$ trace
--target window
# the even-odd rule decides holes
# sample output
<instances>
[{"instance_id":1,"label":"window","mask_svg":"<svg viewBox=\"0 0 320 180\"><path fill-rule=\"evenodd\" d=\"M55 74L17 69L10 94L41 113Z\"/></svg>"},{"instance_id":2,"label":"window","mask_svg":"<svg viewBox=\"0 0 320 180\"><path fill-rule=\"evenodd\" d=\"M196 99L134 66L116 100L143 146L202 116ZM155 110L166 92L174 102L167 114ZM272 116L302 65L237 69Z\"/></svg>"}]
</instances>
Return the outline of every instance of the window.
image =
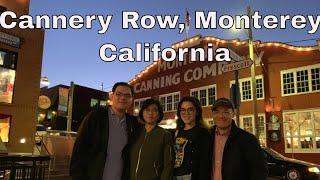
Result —
<instances>
[{"instance_id":1,"label":"window","mask_svg":"<svg viewBox=\"0 0 320 180\"><path fill-rule=\"evenodd\" d=\"M15 79L17 59L17 55L16 53L3 50L0 49L0 104L1 102L6 103L12 103L13 93Z\"/></svg>"},{"instance_id":2,"label":"window","mask_svg":"<svg viewBox=\"0 0 320 180\"><path fill-rule=\"evenodd\" d=\"M320 109L316 110L312 110L292 111L283 113L284 125L285 147L286 153L294 152L297 153L309 152L320 153Z\"/></svg>"},{"instance_id":3,"label":"window","mask_svg":"<svg viewBox=\"0 0 320 180\"><path fill-rule=\"evenodd\" d=\"M259 137L258 139L259 139L261 145L266 146L266 128L265 117L263 114L259 114L258 117L257 122L254 122L254 116L252 115L248 115L240 116L240 128L244 129L246 131Z\"/></svg>"},{"instance_id":4,"label":"window","mask_svg":"<svg viewBox=\"0 0 320 180\"><path fill-rule=\"evenodd\" d=\"M298 93L303 92L307 92L309 91L308 76L308 71L306 70L302 70L304 71L297 71L297 91Z\"/></svg>"},{"instance_id":5,"label":"window","mask_svg":"<svg viewBox=\"0 0 320 180\"><path fill-rule=\"evenodd\" d=\"M242 96L242 100L248 100L252 99L251 94L251 81L249 80L247 81L245 81L241 82L241 86L242 94L241 92Z\"/></svg>"},{"instance_id":6,"label":"window","mask_svg":"<svg viewBox=\"0 0 320 180\"><path fill-rule=\"evenodd\" d=\"M195 98L199 99L201 105L204 106L208 106L212 105L215 101L216 97L216 85L210 85L212 86L208 86L192 89L190 91L191 96L195 97Z\"/></svg>"},{"instance_id":7,"label":"window","mask_svg":"<svg viewBox=\"0 0 320 180\"><path fill-rule=\"evenodd\" d=\"M180 95L179 94L175 94L174 96L174 100L175 104L174 102L174 108L173 106L174 109L178 109L178 104L180 100Z\"/></svg>"},{"instance_id":8,"label":"window","mask_svg":"<svg viewBox=\"0 0 320 180\"><path fill-rule=\"evenodd\" d=\"M243 120L243 129L246 130L246 131L251 133L254 134L253 129L253 123L252 125L253 121L253 118L251 117L244 117Z\"/></svg>"},{"instance_id":9,"label":"window","mask_svg":"<svg viewBox=\"0 0 320 180\"><path fill-rule=\"evenodd\" d=\"M312 91L319 91L320 89L320 68L314 68L312 69L311 70L311 81Z\"/></svg>"},{"instance_id":10,"label":"window","mask_svg":"<svg viewBox=\"0 0 320 180\"><path fill-rule=\"evenodd\" d=\"M159 96L159 100L162 106L164 112L172 111L176 111L178 106L179 100L180 102L180 92L176 92L174 93L173 93L162 95Z\"/></svg>"},{"instance_id":11,"label":"window","mask_svg":"<svg viewBox=\"0 0 320 180\"><path fill-rule=\"evenodd\" d=\"M0 112L0 136L2 141L5 142L9 142L9 136L10 124L11 116L9 115L1 114Z\"/></svg>"},{"instance_id":12,"label":"window","mask_svg":"<svg viewBox=\"0 0 320 180\"><path fill-rule=\"evenodd\" d=\"M137 114L138 114L139 110L141 109L142 105L143 104L145 100L149 99L152 97L147 97L145 98L135 99L134 102L134 113Z\"/></svg>"},{"instance_id":13,"label":"window","mask_svg":"<svg viewBox=\"0 0 320 180\"><path fill-rule=\"evenodd\" d=\"M283 86L284 94L290 94L295 92L294 89L294 77L293 73L285 73L287 74L283 74Z\"/></svg>"},{"instance_id":14,"label":"window","mask_svg":"<svg viewBox=\"0 0 320 180\"><path fill-rule=\"evenodd\" d=\"M103 100L100 100L100 106L103 107L107 106L107 101Z\"/></svg>"},{"instance_id":15,"label":"window","mask_svg":"<svg viewBox=\"0 0 320 180\"><path fill-rule=\"evenodd\" d=\"M166 99L166 106L167 110L166 108L167 111L172 111L172 102L173 104L172 99L173 99L172 96L167 96Z\"/></svg>"},{"instance_id":16,"label":"window","mask_svg":"<svg viewBox=\"0 0 320 180\"><path fill-rule=\"evenodd\" d=\"M99 105L98 103L100 102L96 99L91 98L90 105L90 107L95 107Z\"/></svg>"},{"instance_id":17,"label":"window","mask_svg":"<svg viewBox=\"0 0 320 180\"><path fill-rule=\"evenodd\" d=\"M241 98L242 103L244 101L251 101L252 99L252 90L253 92L252 86L252 82L251 77L249 77L245 78L239 79L239 86ZM263 76L261 75L259 75L255 77L256 79L256 96L258 100L264 99L264 91ZM230 82L230 86L231 88L232 84L235 84L235 82L234 80Z\"/></svg>"},{"instance_id":18,"label":"window","mask_svg":"<svg viewBox=\"0 0 320 180\"><path fill-rule=\"evenodd\" d=\"M299 94L316 92L320 92L320 64L314 64L316 65L306 66L298 68L281 71L281 78L282 96L294 95Z\"/></svg>"},{"instance_id":19,"label":"window","mask_svg":"<svg viewBox=\"0 0 320 180\"><path fill-rule=\"evenodd\" d=\"M256 79L256 94L258 99L260 99L264 97L263 94L263 83L262 78L258 78L260 79Z\"/></svg>"},{"instance_id":20,"label":"window","mask_svg":"<svg viewBox=\"0 0 320 180\"><path fill-rule=\"evenodd\" d=\"M164 96L165 97L160 97L160 100L159 100L163 110L165 110L166 101L166 97Z\"/></svg>"}]
</instances>

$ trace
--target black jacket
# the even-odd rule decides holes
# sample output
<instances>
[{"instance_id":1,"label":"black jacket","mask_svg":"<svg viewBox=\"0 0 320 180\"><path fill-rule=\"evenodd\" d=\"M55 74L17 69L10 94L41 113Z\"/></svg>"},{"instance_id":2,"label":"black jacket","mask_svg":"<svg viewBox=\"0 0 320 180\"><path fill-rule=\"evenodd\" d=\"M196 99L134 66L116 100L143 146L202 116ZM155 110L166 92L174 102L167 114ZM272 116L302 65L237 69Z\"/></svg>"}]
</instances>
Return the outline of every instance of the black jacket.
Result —
<instances>
[{"instance_id":1,"label":"black jacket","mask_svg":"<svg viewBox=\"0 0 320 180\"><path fill-rule=\"evenodd\" d=\"M267 176L267 168L266 163L264 159L263 152L260 146L258 141L255 136L241 129L236 126L233 120L231 131L226 143L223 153L222 168L222 179L225 180L265 180ZM215 131L216 127L214 126L211 132L214 140L215 135ZM214 154L214 148L212 152L212 157ZM213 144L211 147L213 148Z\"/></svg>"},{"instance_id":2,"label":"black jacket","mask_svg":"<svg viewBox=\"0 0 320 180\"><path fill-rule=\"evenodd\" d=\"M86 115L79 128L77 137L74 146L70 166L70 174L72 177L72 179L79 180L97 180L102 179L106 158L108 141L109 129L108 108L99 108L92 111ZM123 165L124 167L123 172L122 179L127 179L128 175L127 171L128 163L128 149L129 147L137 136L135 132L140 128L140 126L136 118L126 113L126 118L128 138L128 143L124 148L122 152L123 160Z\"/></svg>"},{"instance_id":3,"label":"black jacket","mask_svg":"<svg viewBox=\"0 0 320 180\"><path fill-rule=\"evenodd\" d=\"M192 151L192 180L211 180L211 167L212 160L209 158L211 154L211 147L212 139L209 133L205 128L199 127L194 127L193 132L190 143L191 143Z\"/></svg>"}]
</instances>

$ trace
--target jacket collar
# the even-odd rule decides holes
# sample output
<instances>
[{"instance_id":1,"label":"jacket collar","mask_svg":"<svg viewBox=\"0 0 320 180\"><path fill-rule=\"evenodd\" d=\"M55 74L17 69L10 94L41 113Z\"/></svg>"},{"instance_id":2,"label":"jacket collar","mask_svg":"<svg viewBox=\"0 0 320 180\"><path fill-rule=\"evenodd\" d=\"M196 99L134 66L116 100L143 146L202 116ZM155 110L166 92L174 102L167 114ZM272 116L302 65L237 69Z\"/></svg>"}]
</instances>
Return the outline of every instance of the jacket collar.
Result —
<instances>
[{"instance_id":1,"label":"jacket collar","mask_svg":"<svg viewBox=\"0 0 320 180\"><path fill-rule=\"evenodd\" d=\"M225 146L229 146L228 145L236 136L237 138L237 134L241 131L240 130L235 123L235 122L233 119L232 122L230 133ZM211 133L214 140L215 136L216 126L214 126L211 131Z\"/></svg>"}]
</instances>

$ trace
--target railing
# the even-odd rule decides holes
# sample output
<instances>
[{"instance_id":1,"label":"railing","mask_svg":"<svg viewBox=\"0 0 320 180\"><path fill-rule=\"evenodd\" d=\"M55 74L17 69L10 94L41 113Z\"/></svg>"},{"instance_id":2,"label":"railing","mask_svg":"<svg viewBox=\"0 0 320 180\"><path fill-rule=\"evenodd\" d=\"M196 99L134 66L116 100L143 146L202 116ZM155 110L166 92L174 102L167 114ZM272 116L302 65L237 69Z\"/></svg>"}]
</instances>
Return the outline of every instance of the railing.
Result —
<instances>
[{"instance_id":1,"label":"railing","mask_svg":"<svg viewBox=\"0 0 320 180\"><path fill-rule=\"evenodd\" d=\"M38 156L30 155L32 156L12 155L0 155L0 179L3 180L16 180L20 179L31 180L42 180L46 179L46 174L48 170L49 172L49 166L50 156Z\"/></svg>"}]
</instances>

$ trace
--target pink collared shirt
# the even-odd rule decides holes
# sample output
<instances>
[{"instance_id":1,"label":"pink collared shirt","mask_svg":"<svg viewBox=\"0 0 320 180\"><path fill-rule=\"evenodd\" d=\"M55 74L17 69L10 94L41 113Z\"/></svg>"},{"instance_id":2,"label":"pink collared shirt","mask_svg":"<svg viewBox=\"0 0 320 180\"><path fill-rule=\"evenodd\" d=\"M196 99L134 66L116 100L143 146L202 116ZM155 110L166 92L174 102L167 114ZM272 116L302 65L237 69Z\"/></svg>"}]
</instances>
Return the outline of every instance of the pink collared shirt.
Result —
<instances>
[{"instance_id":1,"label":"pink collared shirt","mask_svg":"<svg viewBox=\"0 0 320 180\"><path fill-rule=\"evenodd\" d=\"M212 180L222 180L222 167L223 153L225 145L230 133L230 131L222 135L223 134L220 134L218 130L216 130L215 135L213 146L214 152L213 161L212 172Z\"/></svg>"}]
</instances>

